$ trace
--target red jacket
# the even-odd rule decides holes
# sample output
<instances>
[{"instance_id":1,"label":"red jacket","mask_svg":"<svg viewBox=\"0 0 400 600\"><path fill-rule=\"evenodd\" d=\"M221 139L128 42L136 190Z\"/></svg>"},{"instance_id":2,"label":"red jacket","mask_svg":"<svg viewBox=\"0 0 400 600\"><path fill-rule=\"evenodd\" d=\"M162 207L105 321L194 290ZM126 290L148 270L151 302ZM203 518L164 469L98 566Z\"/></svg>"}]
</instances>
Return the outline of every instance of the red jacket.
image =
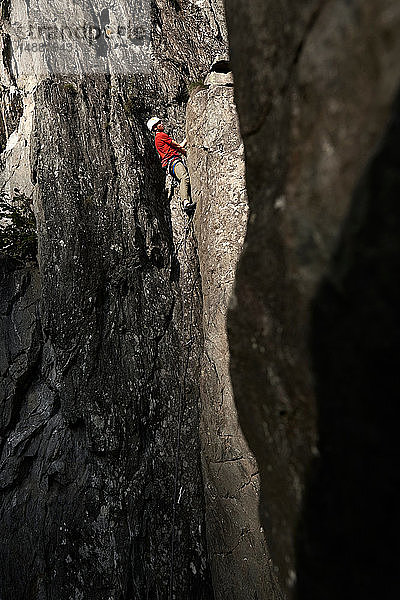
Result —
<instances>
[{"instance_id":1,"label":"red jacket","mask_svg":"<svg viewBox=\"0 0 400 600\"><path fill-rule=\"evenodd\" d=\"M174 142L166 133L162 132L157 132L155 138L155 145L161 159L161 163L162 167L166 167L170 159L174 157L180 157L181 153L177 149L173 147Z\"/></svg>"}]
</instances>

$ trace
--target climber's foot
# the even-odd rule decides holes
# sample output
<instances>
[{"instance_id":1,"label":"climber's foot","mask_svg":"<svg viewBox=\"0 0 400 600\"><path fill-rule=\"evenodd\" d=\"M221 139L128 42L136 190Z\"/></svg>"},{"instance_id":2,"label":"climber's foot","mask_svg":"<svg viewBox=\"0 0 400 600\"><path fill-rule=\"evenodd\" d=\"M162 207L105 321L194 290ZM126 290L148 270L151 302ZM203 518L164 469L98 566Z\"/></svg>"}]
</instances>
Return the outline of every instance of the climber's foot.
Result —
<instances>
[{"instance_id":1,"label":"climber's foot","mask_svg":"<svg viewBox=\"0 0 400 600\"><path fill-rule=\"evenodd\" d=\"M190 200L185 200L182 204L183 211L189 214L193 213L196 207L196 203Z\"/></svg>"}]
</instances>

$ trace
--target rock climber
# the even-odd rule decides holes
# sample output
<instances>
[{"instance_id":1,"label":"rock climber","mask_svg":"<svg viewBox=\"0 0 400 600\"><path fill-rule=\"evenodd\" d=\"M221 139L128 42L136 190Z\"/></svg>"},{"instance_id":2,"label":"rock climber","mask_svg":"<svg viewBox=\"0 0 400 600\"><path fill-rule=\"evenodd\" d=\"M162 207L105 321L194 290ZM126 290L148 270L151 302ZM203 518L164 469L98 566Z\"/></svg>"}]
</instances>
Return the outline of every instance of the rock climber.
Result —
<instances>
[{"instance_id":1,"label":"rock climber","mask_svg":"<svg viewBox=\"0 0 400 600\"><path fill-rule=\"evenodd\" d=\"M188 213L192 213L197 205L191 200L190 189L190 180L187 168L183 162L181 156L186 156L186 151L184 147L186 141L181 145L174 141L164 130L164 126L161 120L157 117L151 117L147 123L148 129L155 134L155 146L161 159L161 164L163 168L180 182L180 194L183 210Z\"/></svg>"}]
</instances>

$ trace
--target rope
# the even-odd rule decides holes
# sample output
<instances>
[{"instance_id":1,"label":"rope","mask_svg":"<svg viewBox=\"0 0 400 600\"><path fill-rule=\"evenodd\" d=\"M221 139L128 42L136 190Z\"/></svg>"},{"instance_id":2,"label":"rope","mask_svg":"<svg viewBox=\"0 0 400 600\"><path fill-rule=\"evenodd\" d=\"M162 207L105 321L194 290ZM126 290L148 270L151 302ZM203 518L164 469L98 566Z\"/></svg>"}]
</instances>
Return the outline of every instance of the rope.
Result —
<instances>
[{"instance_id":1,"label":"rope","mask_svg":"<svg viewBox=\"0 0 400 600\"><path fill-rule=\"evenodd\" d=\"M183 235L180 241L176 246L175 250L175 254L176 256L182 245L184 242L184 255L186 255L186 243L188 235L189 230L194 218L194 213L189 216L189 218L187 224L185 227ZM182 276L182 282L183 280L183 274ZM183 268L182 270L182 275L183 273Z\"/></svg>"}]
</instances>

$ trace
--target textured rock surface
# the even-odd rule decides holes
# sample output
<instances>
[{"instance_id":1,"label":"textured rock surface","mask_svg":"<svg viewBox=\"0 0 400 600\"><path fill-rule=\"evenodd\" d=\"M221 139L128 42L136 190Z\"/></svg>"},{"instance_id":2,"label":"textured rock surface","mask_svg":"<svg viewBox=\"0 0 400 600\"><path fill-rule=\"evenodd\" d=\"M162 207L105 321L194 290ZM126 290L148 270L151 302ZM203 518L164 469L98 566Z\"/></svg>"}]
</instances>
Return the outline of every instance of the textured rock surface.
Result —
<instances>
[{"instance_id":1,"label":"textured rock surface","mask_svg":"<svg viewBox=\"0 0 400 600\"><path fill-rule=\"evenodd\" d=\"M310 311L309 304L333 249L339 226L348 208L352 192L383 130L400 76L399 10L397 2L309 2L291 6L276 2L226 1L226 7L237 103L247 162L247 179L250 213L245 250L238 269L236 287L237 305L229 315L232 381L242 427L259 464L261 481L261 518L273 548L272 557L279 566L282 584L289 593L296 581L294 541L308 463L316 450L315 404L307 341ZM337 597L326 580L324 593L314 597ZM343 565L347 555L338 550L335 560ZM333 434L339 442L341 433L339 427ZM312 597L304 592L302 598Z\"/></svg>"},{"instance_id":2,"label":"textured rock surface","mask_svg":"<svg viewBox=\"0 0 400 600\"><path fill-rule=\"evenodd\" d=\"M203 307L204 355L201 382L203 464L206 495L206 520L213 581L221 583L215 587L217 599L280 598L274 582L264 537L259 521L258 508L259 485L257 465L240 430L233 398L229 373L229 353L225 325L227 308L232 289L237 259L242 249L247 220L247 199L244 172L244 154L233 96L233 88L223 84L232 80L227 74L213 73L206 81L220 81L222 85L213 84L195 93L189 102L187 113L188 161L191 173L193 197L197 204L195 222L202 279Z\"/></svg>"},{"instance_id":3,"label":"textured rock surface","mask_svg":"<svg viewBox=\"0 0 400 600\"><path fill-rule=\"evenodd\" d=\"M138 151L116 157L104 121L111 118L116 151L123 148L122 135L134 146L126 119L117 120L121 106L113 104L107 81L100 79L82 82L81 96L70 98L61 83L44 82L37 91L36 102L45 118L37 121L35 133L36 185L40 235L42 366L22 396L8 396L8 402L22 402L21 411L6 432L1 465L2 501L2 598L22 597L27 589L33 597L67 598L75 596L103 598L168 596L169 585L183 596L210 598L203 530L202 490L197 431L198 423L196 368L188 366L182 330L180 293L165 201L156 179L140 186L141 156ZM177 433L181 421L181 448L177 472ZM134 140L145 144L145 136L137 130ZM92 133L88 144L82 121ZM174 492L179 481L181 502Z\"/></svg>"},{"instance_id":4,"label":"textured rock surface","mask_svg":"<svg viewBox=\"0 0 400 600\"><path fill-rule=\"evenodd\" d=\"M373 600L378 597L386 600L399 596L400 584L396 569L400 556L398 547L400 486L397 454L398 450L397 419L400 388L399 372L400 356L400 319L399 314L400 288L398 275L400 266L400 163L398 149L400 141L400 98L398 96L390 123L355 192L350 211L345 221L338 248L313 304L312 321L312 348L319 411L320 455L307 493L298 545L299 569L299 598L310 600L360 597Z\"/></svg>"},{"instance_id":5,"label":"textured rock surface","mask_svg":"<svg viewBox=\"0 0 400 600\"><path fill-rule=\"evenodd\" d=\"M155 112L170 123L173 136L183 135L186 84L206 73L213 56L224 50L224 42L213 4L170 3L152 2L153 63L150 74L47 77L30 80L14 75L15 85L34 120L22 123L19 108L8 121L3 160L4 183L11 194L14 187L33 195L38 222L40 287L37 273L9 263L3 265L2 293L6 307L2 323L9 336L10 352L1 357L5 385L2 403L0 590L2 600L38 599L213 598L205 542L203 490L198 429L199 365L201 352L199 275L193 238L185 243L185 258L175 245L182 237L181 215L172 225L159 161L144 122ZM10 95L10 78L4 65L1 83Z\"/></svg>"},{"instance_id":6,"label":"textured rock surface","mask_svg":"<svg viewBox=\"0 0 400 600\"><path fill-rule=\"evenodd\" d=\"M246 224L243 157L227 67L222 1L152 0L149 11L152 52L149 71L123 76L113 62L108 75L51 76L14 51L8 32L2 36L0 141L2 186L12 196L16 188L34 199L39 229L39 267L1 259L0 552L0 595L3 600L143 600L280 599L257 516L258 469L238 426L229 377L224 318ZM325 270L355 185L382 131L400 75L399 9L395 1L309 2L294 6L275 2L227 2L237 98L246 159L250 219L230 317L231 373L242 428L260 466L261 520L283 588L291 597L296 579L295 541L298 536L298 597L304 600L341 597L392 598L399 594L392 575L398 564L396 551L389 553L398 521L392 490L399 487L392 458L395 454L394 408L398 394L398 130L398 115L360 186L335 260L316 300L312 328L315 382L312 377L307 342L311 300ZM195 223L187 226L175 196L169 209L159 162L144 122L158 113L175 139L183 137L188 83L202 82L215 57L219 57L205 82L211 86L191 99L188 117L193 188L198 207ZM297 530L307 468L316 449L317 429L313 389L316 382L321 452ZM2 20L33 10L34 3L3 1ZM96 19L102 19L103 7L94 1L87 6ZM58 8L38 0L37 5L54 19ZM131 3L120 0L113 7L125 10ZM205 502L200 457L202 436ZM383 394L380 411L373 402Z\"/></svg>"},{"instance_id":7,"label":"textured rock surface","mask_svg":"<svg viewBox=\"0 0 400 600\"><path fill-rule=\"evenodd\" d=\"M17 269L17 263L2 256L1 261L0 313L1 317L0 325L1 329L1 350L0 354L1 366L1 428L2 450L8 433L16 434L14 430L19 424L21 410L24 408L21 401L26 391L37 377L37 369L41 359L41 329L36 308L40 295L39 275L36 267ZM5 478L17 476L20 468L23 475L24 465L29 464L29 458L24 464L24 455L23 451L26 444L21 442L19 452L9 463L9 468ZM18 456L22 456L22 461L18 461ZM37 427L40 433L40 422Z\"/></svg>"}]
</instances>

